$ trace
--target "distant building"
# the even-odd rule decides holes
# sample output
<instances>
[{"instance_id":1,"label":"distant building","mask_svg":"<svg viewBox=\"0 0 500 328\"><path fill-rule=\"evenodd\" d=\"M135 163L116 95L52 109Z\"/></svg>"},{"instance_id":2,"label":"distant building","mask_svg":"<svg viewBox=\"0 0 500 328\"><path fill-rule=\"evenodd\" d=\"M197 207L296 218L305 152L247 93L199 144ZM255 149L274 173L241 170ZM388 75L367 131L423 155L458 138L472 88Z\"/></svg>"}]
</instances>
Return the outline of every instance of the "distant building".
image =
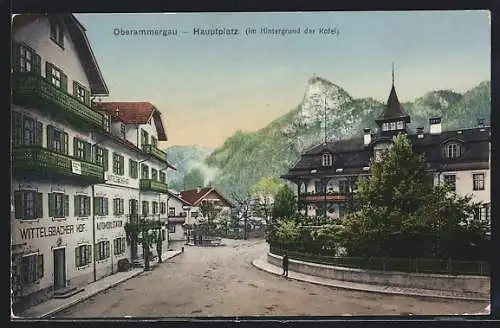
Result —
<instances>
[{"instance_id":1,"label":"distant building","mask_svg":"<svg viewBox=\"0 0 500 328\"><path fill-rule=\"evenodd\" d=\"M490 168L491 128L485 125L483 119L478 119L477 126L453 131L442 131L440 117L429 118L430 130L426 131L420 126L415 133L409 129L410 118L399 102L393 83L385 109L376 120L379 129L374 133L365 128L363 137L323 143L304 152L298 162L282 177L296 184L299 199L305 203L303 213L309 216L326 216L333 219L346 216L346 202L357 190L357 181L361 177L370 175L370 161L373 157L377 161L383 160L384 155L392 146L394 137L399 134L407 134L415 152L425 153L435 185L447 183L460 195L471 195L474 200L486 203L479 213L479 219L490 221L490 183L491 179Z\"/></svg>"}]
</instances>

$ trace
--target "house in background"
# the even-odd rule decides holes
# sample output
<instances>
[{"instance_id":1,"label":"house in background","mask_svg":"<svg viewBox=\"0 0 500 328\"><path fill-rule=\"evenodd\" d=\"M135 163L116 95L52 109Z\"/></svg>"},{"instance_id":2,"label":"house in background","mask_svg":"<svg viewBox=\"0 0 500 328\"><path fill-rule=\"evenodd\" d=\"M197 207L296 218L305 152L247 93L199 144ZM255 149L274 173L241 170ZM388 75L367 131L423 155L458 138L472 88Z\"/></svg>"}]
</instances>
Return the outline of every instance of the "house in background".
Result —
<instances>
[{"instance_id":1,"label":"house in background","mask_svg":"<svg viewBox=\"0 0 500 328\"><path fill-rule=\"evenodd\" d=\"M167 206L168 218L168 224L167 224L169 235L169 240L174 241L185 241L187 238L185 227L191 225L191 209L192 205L188 202L182 199L179 195L169 191L168 196Z\"/></svg>"}]
</instances>

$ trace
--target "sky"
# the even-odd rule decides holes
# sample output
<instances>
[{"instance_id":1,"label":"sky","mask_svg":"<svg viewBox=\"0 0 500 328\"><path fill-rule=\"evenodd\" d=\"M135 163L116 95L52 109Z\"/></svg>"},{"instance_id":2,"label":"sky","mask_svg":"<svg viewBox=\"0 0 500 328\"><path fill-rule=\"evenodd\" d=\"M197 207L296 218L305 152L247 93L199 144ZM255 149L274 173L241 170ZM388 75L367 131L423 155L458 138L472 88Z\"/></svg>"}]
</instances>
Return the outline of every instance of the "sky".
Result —
<instances>
[{"instance_id":1,"label":"sky","mask_svg":"<svg viewBox=\"0 0 500 328\"><path fill-rule=\"evenodd\" d=\"M411 101L431 90L446 89L463 92L490 78L490 23L488 11L414 11L410 12L316 12L270 13L93 14L75 14L86 29L88 37L111 95L101 101L149 101L161 111L169 140L161 144L160 149L176 145L195 145L216 148L238 130L256 131L296 107L302 100L308 79L314 75L322 77L340 86L355 98L371 97L385 102L390 91L392 63L394 62L396 87L400 101ZM177 35L121 35L133 29L177 30ZM238 29L239 35L195 35L195 29ZM300 29L300 34L278 35L260 33L265 26L269 29ZM321 34L320 28L334 30L335 34ZM315 34L305 33L305 28L314 30ZM246 34L247 29L257 32Z\"/></svg>"}]
</instances>

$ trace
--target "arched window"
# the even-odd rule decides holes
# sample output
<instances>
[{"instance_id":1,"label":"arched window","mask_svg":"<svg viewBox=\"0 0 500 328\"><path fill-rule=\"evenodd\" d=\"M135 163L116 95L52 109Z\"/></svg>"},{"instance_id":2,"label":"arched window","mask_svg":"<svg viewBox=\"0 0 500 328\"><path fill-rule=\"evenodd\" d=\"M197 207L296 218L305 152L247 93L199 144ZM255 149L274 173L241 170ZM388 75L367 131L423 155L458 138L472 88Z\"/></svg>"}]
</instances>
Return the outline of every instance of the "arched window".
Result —
<instances>
[{"instance_id":1,"label":"arched window","mask_svg":"<svg viewBox=\"0 0 500 328\"><path fill-rule=\"evenodd\" d=\"M444 150L444 157L450 159L458 158L461 154L461 146L460 144L455 142L451 142L451 143L446 144Z\"/></svg>"},{"instance_id":2,"label":"arched window","mask_svg":"<svg viewBox=\"0 0 500 328\"><path fill-rule=\"evenodd\" d=\"M324 153L322 157L322 165L325 166L332 166L332 155L328 153Z\"/></svg>"}]
</instances>

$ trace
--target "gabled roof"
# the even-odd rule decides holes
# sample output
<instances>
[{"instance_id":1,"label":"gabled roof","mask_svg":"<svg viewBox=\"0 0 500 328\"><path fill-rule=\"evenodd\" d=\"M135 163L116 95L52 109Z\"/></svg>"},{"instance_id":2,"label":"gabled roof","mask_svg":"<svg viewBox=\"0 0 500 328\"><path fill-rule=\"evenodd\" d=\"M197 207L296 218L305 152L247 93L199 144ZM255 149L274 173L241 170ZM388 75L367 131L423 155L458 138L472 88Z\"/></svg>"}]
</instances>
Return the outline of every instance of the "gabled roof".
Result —
<instances>
[{"instance_id":1,"label":"gabled roof","mask_svg":"<svg viewBox=\"0 0 500 328\"><path fill-rule=\"evenodd\" d=\"M394 84L393 84L389 95L385 109L377 119L376 121L378 121L399 118L403 118L409 117L403 108L398 99Z\"/></svg>"},{"instance_id":2,"label":"gabled roof","mask_svg":"<svg viewBox=\"0 0 500 328\"><path fill-rule=\"evenodd\" d=\"M147 124L150 119L153 118L157 132L159 142L160 141L167 141L166 133L161 118L161 114L154 105L148 102L95 102L93 106L96 110L104 111L115 117L118 115L119 120L126 124Z\"/></svg>"},{"instance_id":3,"label":"gabled roof","mask_svg":"<svg viewBox=\"0 0 500 328\"><path fill-rule=\"evenodd\" d=\"M191 206L193 205L186 200L181 198L177 195L169 191L166 193L170 196L168 197L174 198L182 203L184 205Z\"/></svg>"},{"instance_id":4,"label":"gabled roof","mask_svg":"<svg viewBox=\"0 0 500 328\"><path fill-rule=\"evenodd\" d=\"M92 95L101 95L106 96L110 94L101 72L85 32L86 30L73 14L21 14L15 16L12 21L12 29L15 31L37 20L37 19L45 17L59 19L63 22L75 46L78 55L90 85Z\"/></svg>"},{"instance_id":5,"label":"gabled roof","mask_svg":"<svg viewBox=\"0 0 500 328\"><path fill-rule=\"evenodd\" d=\"M198 193L198 189L193 189L182 191L181 192L181 198L192 204L194 206L198 206L204 198L212 192L214 192L231 207L233 207L232 203L226 198L219 193L215 188L208 187L200 188L199 192Z\"/></svg>"}]
</instances>

